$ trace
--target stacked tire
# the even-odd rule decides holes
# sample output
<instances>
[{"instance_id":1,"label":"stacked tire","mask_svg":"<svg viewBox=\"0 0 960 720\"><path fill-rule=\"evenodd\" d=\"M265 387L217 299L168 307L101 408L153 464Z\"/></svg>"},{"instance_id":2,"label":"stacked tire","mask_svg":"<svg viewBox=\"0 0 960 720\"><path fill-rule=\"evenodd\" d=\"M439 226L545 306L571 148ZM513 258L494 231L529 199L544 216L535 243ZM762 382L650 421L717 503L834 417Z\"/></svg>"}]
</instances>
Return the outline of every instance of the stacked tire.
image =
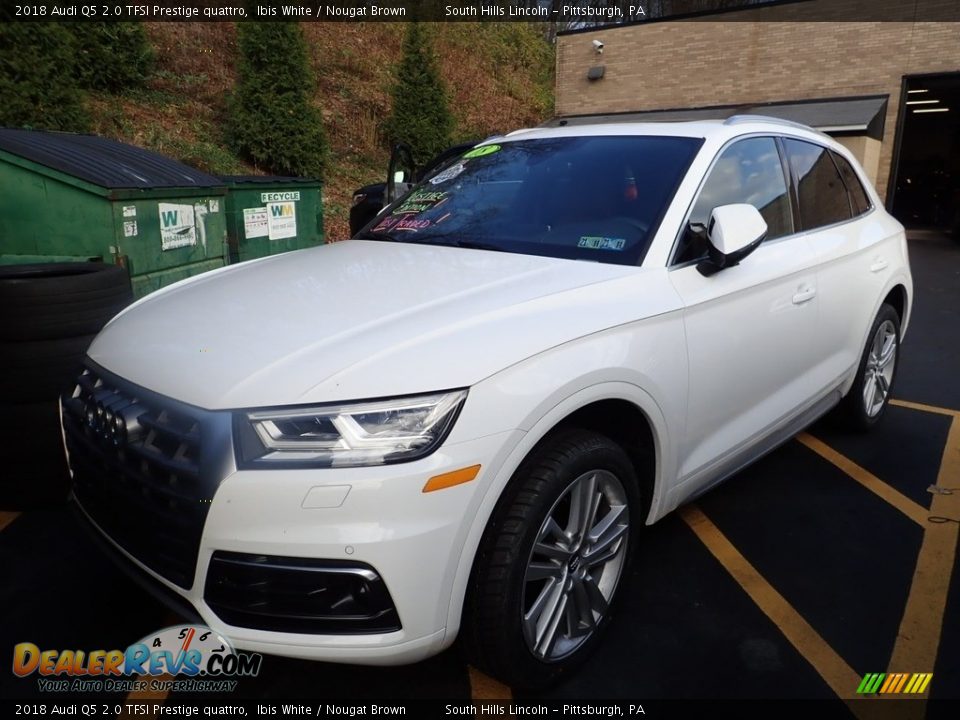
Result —
<instances>
[{"instance_id":1,"label":"stacked tire","mask_svg":"<svg viewBox=\"0 0 960 720\"><path fill-rule=\"evenodd\" d=\"M63 501L68 493L69 479L62 448L58 400L60 394L71 389L81 369L84 356L93 338L111 318L133 300L129 276L125 268L101 263L77 262L0 266L0 464L0 510L20 510Z\"/></svg>"}]
</instances>

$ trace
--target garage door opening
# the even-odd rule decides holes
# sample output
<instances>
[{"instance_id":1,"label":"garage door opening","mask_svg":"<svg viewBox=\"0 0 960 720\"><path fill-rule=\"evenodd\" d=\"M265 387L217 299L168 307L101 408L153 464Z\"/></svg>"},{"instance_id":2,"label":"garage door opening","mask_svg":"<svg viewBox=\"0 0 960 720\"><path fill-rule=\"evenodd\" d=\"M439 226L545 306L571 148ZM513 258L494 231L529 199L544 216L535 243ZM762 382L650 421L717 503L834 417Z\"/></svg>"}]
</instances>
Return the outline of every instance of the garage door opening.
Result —
<instances>
[{"instance_id":1,"label":"garage door opening","mask_svg":"<svg viewBox=\"0 0 960 720\"><path fill-rule=\"evenodd\" d=\"M905 77L903 96L901 100L899 148L891 203L892 213L909 229L930 229L960 233L960 72L948 74Z\"/></svg>"}]
</instances>

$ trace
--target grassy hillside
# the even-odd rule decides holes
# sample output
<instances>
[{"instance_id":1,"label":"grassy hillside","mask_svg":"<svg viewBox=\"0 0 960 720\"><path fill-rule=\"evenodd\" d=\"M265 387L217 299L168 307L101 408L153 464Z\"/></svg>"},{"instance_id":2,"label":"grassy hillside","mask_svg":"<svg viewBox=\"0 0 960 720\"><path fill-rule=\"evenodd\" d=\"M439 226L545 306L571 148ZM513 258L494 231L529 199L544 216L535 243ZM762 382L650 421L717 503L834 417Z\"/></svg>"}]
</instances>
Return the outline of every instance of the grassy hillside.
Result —
<instances>
[{"instance_id":1,"label":"grassy hillside","mask_svg":"<svg viewBox=\"0 0 960 720\"><path fill-rule=\"evenodd\" d=\"M245 164L230 151L223 140L223 123L227 97L234 85L237 47L235 26L229 23L147 23L149 37L157 52L157 66L147 89L124 97L94 96L90 102L95 132L161 152L207 171L221 174L260 173L258 168ZM351 192L357 186L383 178L389 153L381 129L389 110L394 66L399 59L405 25L398 23L307 23L303 24L317 85L314 101L323 115L331 152L324 192L327 237L338 240L348 236L347 221ZM456 122L455 139L481 137L541 122L552 113L553 51L532 27L517 23L492 24L450 23L431 27Z\"/></svg>"}]
</instances>

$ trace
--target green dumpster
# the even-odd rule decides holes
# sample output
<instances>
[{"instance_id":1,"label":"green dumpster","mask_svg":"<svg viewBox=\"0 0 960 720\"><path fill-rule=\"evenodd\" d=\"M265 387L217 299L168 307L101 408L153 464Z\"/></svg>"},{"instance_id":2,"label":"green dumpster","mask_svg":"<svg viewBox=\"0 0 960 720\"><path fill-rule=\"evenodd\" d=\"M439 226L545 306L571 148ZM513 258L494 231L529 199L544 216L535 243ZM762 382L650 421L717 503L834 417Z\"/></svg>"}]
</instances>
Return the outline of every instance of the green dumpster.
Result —
<instances>
[{"instance_id":1,"label":"green dumpster","mask_svg":"<svg viewBox=\"0 0 960 720\"><path fill-rule=\"evenodd\" d=\"M231 262L240 262L283 252L310 247L324 243L321 183L316 179L265 176L221 176L221 181L227 186L226 209L227 231Z\"/></svg>"},{"instance_id":2,"label":"green dumpster","mask_svg":"<svg viewBox=\"0 0 960 720\"><path fill-rule=\"evenodd\" d=\"M225 186L220 179L150 151L98 136L0 128L0 264L94 258L126 266L130 273L135 296L139 297L180 279L226 264Z\"/></svg>"}]
</instances>

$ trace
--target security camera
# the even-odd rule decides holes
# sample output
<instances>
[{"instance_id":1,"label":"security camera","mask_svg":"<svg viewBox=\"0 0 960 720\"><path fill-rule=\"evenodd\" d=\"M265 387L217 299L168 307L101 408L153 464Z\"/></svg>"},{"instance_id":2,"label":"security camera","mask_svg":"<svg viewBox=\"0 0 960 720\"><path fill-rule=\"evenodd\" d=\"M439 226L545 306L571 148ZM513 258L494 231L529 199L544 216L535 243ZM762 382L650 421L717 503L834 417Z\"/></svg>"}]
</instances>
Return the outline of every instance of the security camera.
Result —
<instances>
[{"instance_id":1,"label":"security camera","mask_svg":"<svg viewBox=\"0 0 960 720\"><path fill-rule=\"evenodd\" d=\"M604 49L604 43L599 40L593 40L592 43L595 50L598 54L602 54Z\"/></svg>"}]
</instances>

